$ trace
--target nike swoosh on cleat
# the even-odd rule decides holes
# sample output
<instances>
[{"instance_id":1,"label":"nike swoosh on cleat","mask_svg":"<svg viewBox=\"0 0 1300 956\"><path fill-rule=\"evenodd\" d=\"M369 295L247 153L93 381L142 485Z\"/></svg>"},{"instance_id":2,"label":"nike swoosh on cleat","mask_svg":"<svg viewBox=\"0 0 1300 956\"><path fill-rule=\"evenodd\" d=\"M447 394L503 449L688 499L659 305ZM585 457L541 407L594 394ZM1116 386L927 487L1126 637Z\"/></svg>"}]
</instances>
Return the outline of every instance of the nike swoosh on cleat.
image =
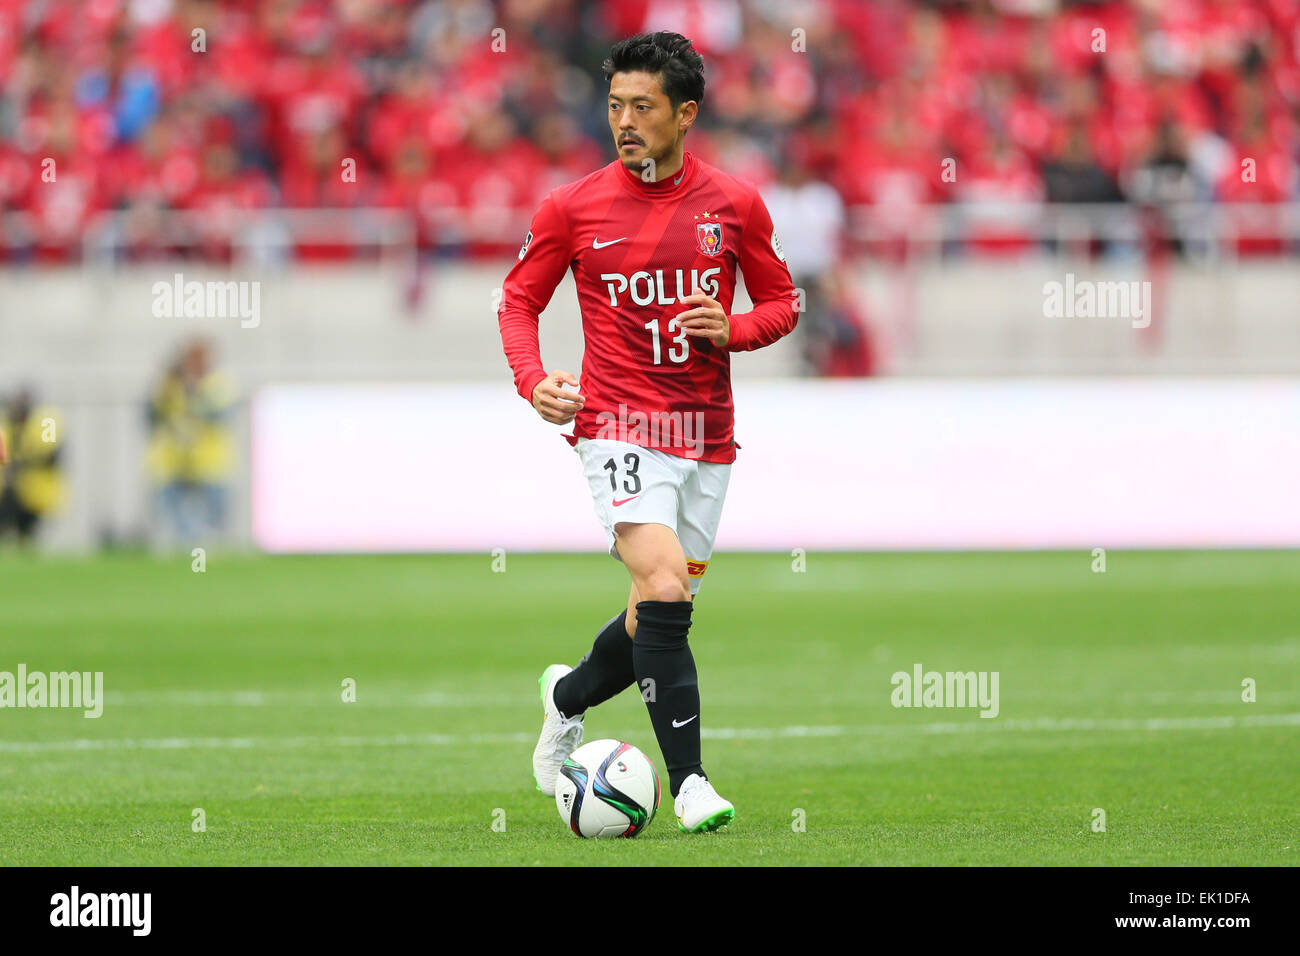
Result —
<instances>
[{"instance_id":1,"label":"nike swoosh on cleat","mask_svg":"<svg viewBox=\"0 0 1300 956\"><path fill-rule=\"evenodd\" d=\"M604 242L600 242L597 237L593 237L592 249L600 249L617 243L625 240L628 237L621 237L618 239Z\"/></svg>"},{"instance_id":2,"label":"nike swoosh on cleat","mask_svg":"<svg viewBox=\"0 0 1300 956\"><path fill-rule=\"evenodd\" d=\"M636 499L640 495L636 495L625 499L621 501L615 500L612 502L614 507L618 507L631 501Z\"/></svg>"},{"instance_id":3,"label":"nike swoosh on cleat","mask_svg":"<svg viewBox=\"0 0 1300 956\"><path fill-rule=\"evenodd\" d=\"M699 716L696 714L684 721L679 722L675 719L672 720L672 726L675 728L679 728L688 724Z\"/></svg>"}]
</instances>

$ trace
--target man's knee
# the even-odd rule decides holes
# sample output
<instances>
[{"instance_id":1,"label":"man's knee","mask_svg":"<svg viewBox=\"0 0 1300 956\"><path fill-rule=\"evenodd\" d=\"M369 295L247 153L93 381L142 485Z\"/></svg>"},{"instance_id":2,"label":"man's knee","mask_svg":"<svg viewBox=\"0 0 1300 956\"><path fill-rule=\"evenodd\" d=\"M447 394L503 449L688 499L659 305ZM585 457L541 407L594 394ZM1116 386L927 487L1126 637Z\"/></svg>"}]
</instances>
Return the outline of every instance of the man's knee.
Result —
<instances>
[{"instance_id":1,"label":"man's knee","mask_svg":"<svg viewBox=\"0 0 1300 956\"><path fill-rule=\"evenodd\" d=\"M640 601L678 602L691 600L689 580L683 568L680 573L670 569L662 569L652 572L636 585Z\"/></svg>"},{"instance_id":2,"label":"man's knee","mask_svg":"<svg viewBox=\"0 0 1300 956\"><path fill-rule=\"evenodd\" d=\"M629 639L635 639L637 627L637 617L636 606L642 599L639 595L634 587L630 595L628 607L625 617L625 630ZM687 591L688 598L693 603L694 595L689 593L689 585Z\"/></svg>"}]
</instances>

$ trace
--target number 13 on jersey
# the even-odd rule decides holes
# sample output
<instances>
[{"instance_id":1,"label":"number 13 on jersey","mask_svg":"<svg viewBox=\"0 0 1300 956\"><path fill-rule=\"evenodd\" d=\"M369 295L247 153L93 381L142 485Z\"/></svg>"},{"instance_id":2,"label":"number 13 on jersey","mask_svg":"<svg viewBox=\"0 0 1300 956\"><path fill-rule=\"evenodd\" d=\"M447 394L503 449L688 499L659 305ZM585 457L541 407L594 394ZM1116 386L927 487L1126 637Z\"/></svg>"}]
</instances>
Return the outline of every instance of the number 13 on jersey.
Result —
<instances>
[{"instance_id":1,"label":"number 13 on jersey","mask_svg":"<svg viewBox=\"0 0 1300 956\"><path fill-rule=\"evenodd\" d=\"M668 353L668 358L671 362L679 364L685 362L689 356L689 341L687 333L684 329L680 329L677 318L667 320L666 334L672 336ZM653 345L653 365L662 365L659 324L660 320L656 319L645 324L644 328L650 331ZM673 336L674 331L678 333Z\"/></svg>"}]
</instances>

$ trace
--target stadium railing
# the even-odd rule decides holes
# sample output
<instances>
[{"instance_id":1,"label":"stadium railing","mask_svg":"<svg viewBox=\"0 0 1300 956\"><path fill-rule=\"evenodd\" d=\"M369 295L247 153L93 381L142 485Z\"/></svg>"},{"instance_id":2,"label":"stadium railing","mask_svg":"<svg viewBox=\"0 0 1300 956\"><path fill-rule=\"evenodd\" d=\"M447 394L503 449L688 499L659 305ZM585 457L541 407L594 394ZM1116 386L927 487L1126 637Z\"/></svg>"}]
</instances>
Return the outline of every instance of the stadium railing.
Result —
<instances>
[{"instance_id":1,"label":"stadium railing","mask_svg":"<svg viewBox=\"0 0 1300 956\"><path fill-rule=\"evenodd\" d=\"M1228 261L1246 254L1300 256L1300 204L1184 202L1154 205L973 202L900 206L855 205L847 210L846 239L852 249L868 254L889 248L924 257L1040 250L1053 255L1090 258L1100 249L1137 251L1174 243L1187 261ZM0 214L0 244L9 262L25 262L24 252L41 247L66 247L87 262L103 264L129 257L134 250L177 254L196 251L232 261L288 261L308 247L330 247L355 256L377 252L382 261L413 261L421 247L451 253L481 244L512 244L528 229L527 212L483 219L470 211L448 211L444 219L449 226L427 235L415 213L403 208L342 208L238 210L215 214L208 211L132 209L96 213L78 233L49 233L28 211Z\"/></svg>"}]
</instances>

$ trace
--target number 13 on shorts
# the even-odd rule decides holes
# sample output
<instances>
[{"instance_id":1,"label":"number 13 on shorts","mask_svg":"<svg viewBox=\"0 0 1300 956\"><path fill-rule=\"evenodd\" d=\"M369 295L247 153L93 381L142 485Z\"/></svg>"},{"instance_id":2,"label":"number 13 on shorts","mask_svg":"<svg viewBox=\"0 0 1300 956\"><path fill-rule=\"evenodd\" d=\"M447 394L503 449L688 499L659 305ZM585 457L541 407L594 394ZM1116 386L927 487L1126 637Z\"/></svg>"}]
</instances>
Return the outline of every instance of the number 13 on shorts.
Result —
<instances>
[{"instance_id":1,"label":"number 13 on shorts","mask_svg":"<svg viewBox=\"0 0 1300 956\"><path fill-rule=\"evenodd\" d=\"M606 531L609 553L617 558L615 527L620 523L658 523L673 529L683 549L692 593L697 593L710 559L730 476L730 463L703 462L626 442L580 438L574 448L580 456L599 520Z\"/></svg>"}]
</instances>

